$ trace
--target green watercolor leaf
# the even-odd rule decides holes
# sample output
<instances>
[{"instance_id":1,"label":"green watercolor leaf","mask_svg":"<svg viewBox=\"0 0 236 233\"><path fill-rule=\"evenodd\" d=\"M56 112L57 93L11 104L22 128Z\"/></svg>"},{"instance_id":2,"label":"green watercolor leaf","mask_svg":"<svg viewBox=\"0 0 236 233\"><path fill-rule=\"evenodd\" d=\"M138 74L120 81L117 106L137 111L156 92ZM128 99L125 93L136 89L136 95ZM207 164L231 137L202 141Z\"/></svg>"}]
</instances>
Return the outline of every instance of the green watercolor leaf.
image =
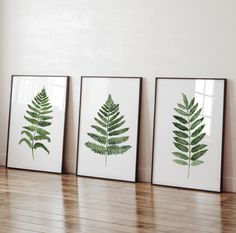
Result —
<instances>
[{"instance_id":1,"label":"green watercolor leaf","mask_svg":"<svg viewBox=\"0 0 236 233\"><path fill-rule=\"evenodd\" d=\"M105 156L105 165L107 165L107 156L112 155L120 155L124 154L131 149L131 145L123 145L124 142L128 141L129 136L121 136L129 130L128 126L124 128L121 127L125 124L124 115L121 115L119 109L119 104L115 104L110 93L106 101L100 108L97 113L97 117L94 118L97 124L92 125L91 127L96 130L96 134L92 132L87 134L94 142L87 141L84 145L96 154Z\"/></svg>"},{"instance_id":2,"label":"green watercolor leaf","mask_svg":"<svg viewBox=\"0 0 236 233\"><path fill-rule=\"evenodd\" d=\"M174 135L173 138L173 142L174 146L179 150L172 152L173 155L178 158L173 160L176 164L188 167L188 179L190 176L190 168L192 167L201 165L204 161L198 159L205 155L208 150L207 148L207 144L202 144L201 142L206 135L207 134L203 131L206 124L202 124L204 117L201 116L202 108L199 108L199 104L196 101L194 96L189 102L186 94L182 93L182 103L178 103L176 108L173 109L179 114L174 114L173 117L176 121L172 122L176 130L172 131Z\"/></svg>"},{"instance_id":3,"label":"green watercolor leaf","mask_svg":"<svg viewBox=\"0 0 236 233\"><path fill-rule=\"evenodd\" d=\"M51 134L46 130L42 128L44 128L49 126L53 123L48 121L53 119L53 116L48 115L48 114L53 112L52 107L52 106L49 101L49 97L47 95L45 88L43 87L41 91L35 96L32 99L31 103L26 106L28 106L28 110L26 110L26 114L24 116L25 120L31 125L22 126L23 130L21 132L22 135L26 135L28 137L26 138L21 138L19 142L20 145L23 141L27 144L31 151L33 159L34 159L34 151L39 148L41 148L49 154L49 150L44 142L50 143L52 141L51 140L48 135Z\"/></svg>"}]
</instances>

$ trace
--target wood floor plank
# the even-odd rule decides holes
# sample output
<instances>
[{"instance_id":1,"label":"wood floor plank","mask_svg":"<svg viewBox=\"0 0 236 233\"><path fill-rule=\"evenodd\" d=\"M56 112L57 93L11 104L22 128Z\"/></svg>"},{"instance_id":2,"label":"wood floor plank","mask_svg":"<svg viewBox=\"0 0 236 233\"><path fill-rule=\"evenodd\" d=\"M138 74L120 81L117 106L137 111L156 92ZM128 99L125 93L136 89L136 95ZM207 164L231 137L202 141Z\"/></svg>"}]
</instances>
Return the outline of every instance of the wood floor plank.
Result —
<instances>
[{"instance_id":1,"label":"wood floor plank","mask_svg":"<svg viewBox=\"0 0 236 233\"><path fill-rule=\"evenodd\" d=\"M78 177L66 174L62 175L25 171L13 169L8 169L0 167L0 232L11 232L15 233L30 232L55 232L59 233L63 232L100 233L153 233L157 232L164 233L230 233L236 232L236 195L231 193L224 193L220 194L155 186L144 183L132 183L111 181Z\"/></svg>"}]
</instances>

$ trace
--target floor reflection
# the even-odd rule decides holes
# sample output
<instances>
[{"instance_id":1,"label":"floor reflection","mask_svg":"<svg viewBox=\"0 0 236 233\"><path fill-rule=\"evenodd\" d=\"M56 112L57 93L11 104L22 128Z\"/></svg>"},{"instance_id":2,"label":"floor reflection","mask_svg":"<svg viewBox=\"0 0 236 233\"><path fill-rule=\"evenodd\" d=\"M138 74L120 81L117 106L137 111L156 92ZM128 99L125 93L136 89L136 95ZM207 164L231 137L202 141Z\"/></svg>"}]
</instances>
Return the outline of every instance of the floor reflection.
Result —
<instances>
[{"instance_id":1,"label":"floor reflection","mask_svg":"<svg viewBox=\"0 0 236 233\"><path fill-rule=\"evenodd\" d=\"M210 233L226 233L236 232L236 225L235 221L236 217L236 195L228 193L220 194L164 187L141 183L137 184L122 182L82 178L71 175L58 175L36 172L21 171L10 169L0 168L0 232L48 232L65 233L75 232L92 233L90 232L103 233L123 232L128 233L152 233L156 232L175 233L195 233L199 232Z\"/></svg>"}]
</instances>

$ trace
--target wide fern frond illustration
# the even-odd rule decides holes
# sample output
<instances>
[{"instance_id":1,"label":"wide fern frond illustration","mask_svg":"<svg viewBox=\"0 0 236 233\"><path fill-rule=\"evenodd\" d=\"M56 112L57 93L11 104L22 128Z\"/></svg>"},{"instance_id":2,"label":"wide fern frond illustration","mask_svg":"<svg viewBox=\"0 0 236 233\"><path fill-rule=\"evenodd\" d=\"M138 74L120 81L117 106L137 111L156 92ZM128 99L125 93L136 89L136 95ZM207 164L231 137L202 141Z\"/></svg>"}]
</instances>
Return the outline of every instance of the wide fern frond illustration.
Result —
<instances>
[{"instance_id":1,"label":"wide fern frond illustration","mask_svg":"<svg viewBox=\"0 0 236 233\"><path fill-rule=\"evenodd\" d=\"M50 143L51 141L49 137L50 133L44 129L52 124L51 119L54 118L48 114L53 113L52 106L49 101L49 97L48 97L44 86L43 88L32 100L30 104L28 104L28 110L26 110L26 115L24 115L25 120L31 125L23 126L23 131L22 129L21 134L23 137L19 142L19 144L24 143L22 142L26 143L31 150L33 159L35 159L34 151L39 148L43 149L45 151L49 154L49 150L43 142L47 142Z\"/></svg>"},{"instance_id":2,"label":"wide fern frond illustration","mask_svg":"<svg viewBox=\"0 0 236 233\"><path fill-rule=\"evenodd\" d=\"M124 115L121 115L119 111L119 104L115 104L113 100L111 95L109 94L107 101L102 106L99 110L96 117L93 119L96 121L96 125L90 126L96 131L88 134L95 142L86 142L85 145L92 150L95 154L105 155L105 165L107 165L107 155L114 155L123 154L128 151L132 147L129 145L123 145L129 138L129 136L124 136L122 135L130 129L121 127L125 124Z\"/></svg>"},{"instance_id":3,"label":"wide fern frond illustration","mask_svg":"<svg viewBox=\"0 0 236 233\"><path fill-rule=\"evenodd\" d=\"M173 131L174 135L173 140L174 138L174 144L178 151L172 153L177 158L173 160L177 164L189 167L188 168L188 179L190 175L190 166L196 166L200 165L205 162L199 159L208 151L206 144L201 143L206 134L204 131L205 124L203 124L204 117L201 115L202 109L198 107L198 103L195 102L195 98L192 98L191 101L188 100L186 95L182 93L182 98L183 102L177 104L178 107L174 109L177 114L173 116L176 121L172 123L175 127L177 129Z\"/></svg>"}]
</instances>

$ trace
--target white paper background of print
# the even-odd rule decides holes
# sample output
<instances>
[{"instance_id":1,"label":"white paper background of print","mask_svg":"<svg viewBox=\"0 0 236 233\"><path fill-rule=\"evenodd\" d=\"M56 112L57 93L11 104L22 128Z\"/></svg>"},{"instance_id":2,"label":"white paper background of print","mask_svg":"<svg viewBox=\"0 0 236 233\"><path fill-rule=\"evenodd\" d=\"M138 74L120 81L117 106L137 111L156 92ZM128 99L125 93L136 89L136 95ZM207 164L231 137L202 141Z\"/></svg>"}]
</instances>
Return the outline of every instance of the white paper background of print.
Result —
<instances>
[{"instance_id":1,"label":"white paper background of print","mask_svg":"<svg viewBox=\"0 0 236 233\"><path fill-rule=\"evenodd\" d=\"M127 78L83 78L82 89L82 99L81 106L80 127L79 144L78 157L78 168L77 175L89 176L112 179L134 181L135 179L137 143L138 107L139 103L139 79ZM121 145L130 145L133 147L122 155L109 155L107 161L107 166L105 166L105 156L103 155L96 154L84 145L87 141L96 142L86 134L89 132L96 132L96 130L90 127L97 124L93 118L97 116L97 112L106 101L109 95L111 93L114 103L120 103L120 111L121 115L124 115L125 123L122 127L129 127L128 131L122 135L129 136L129 140Z\"/></svg>"},{"instance_id":2,"label":"white paper background of print","mask_svg":"<svg viewBox=\"0 0 236 233\"><path fill-rule=\"evenodd\" d=\"M46 77L28 76L14 76L12 95L11 111L10 128L9 143L8 160L7 165L10 167L34 170L53 172L61 172L63 147L64 125L64 119L66 95L66 87L67 77L52 77L44 76ZM51 153L49 154L41 148L36 149L34 153L35 155L35 160L33 160L31 151L27 144L23 141L19 146L19 141L25 135L21 135L22 127L31 124L24 119L27 110L29 110L27 105L31 103L32 99L45 87L49 100L53 107L53 112L48 115L53 116L51 125L44 129L50 132L49 136L51 140L50 143L42 141Z\"/></svg>"},{"instance_id":3,"label":"white paper background of print","mask_svg":"<svg viewBox=\"0 0 236 233\"><path fill-rule=\"evenodd\" d=\"M185 93L188 99L193 98L196 94L195 90L201 86L201 82L203 81L186 79L157 79L156 114L154 152L153 183L157 184L174 186L207 190L216 191L220 191L221 167L222 131L223 110L224 80L208 80L209 84L210 84L208 90L212 96L212 100L211 111L209 104L205 111L208 115L211 112L211 126L208 135L200 142L208 145L207 150L209 151L200 158L205 162L203 164L190 168L190 178L187 177L188 171L187 166L181 166L172 161L177 158L171 152L178 151L173 144L173 130L177 130L173 124L174 120L173 115L180 115L173 110L173 108L177 107L177 103L183 103L181 93ZM206 124L204 131L209 127ZM208 124L204 118L204 123ZM202 107L201 102L198 106Z\"/></svg>"}]
</instances>

